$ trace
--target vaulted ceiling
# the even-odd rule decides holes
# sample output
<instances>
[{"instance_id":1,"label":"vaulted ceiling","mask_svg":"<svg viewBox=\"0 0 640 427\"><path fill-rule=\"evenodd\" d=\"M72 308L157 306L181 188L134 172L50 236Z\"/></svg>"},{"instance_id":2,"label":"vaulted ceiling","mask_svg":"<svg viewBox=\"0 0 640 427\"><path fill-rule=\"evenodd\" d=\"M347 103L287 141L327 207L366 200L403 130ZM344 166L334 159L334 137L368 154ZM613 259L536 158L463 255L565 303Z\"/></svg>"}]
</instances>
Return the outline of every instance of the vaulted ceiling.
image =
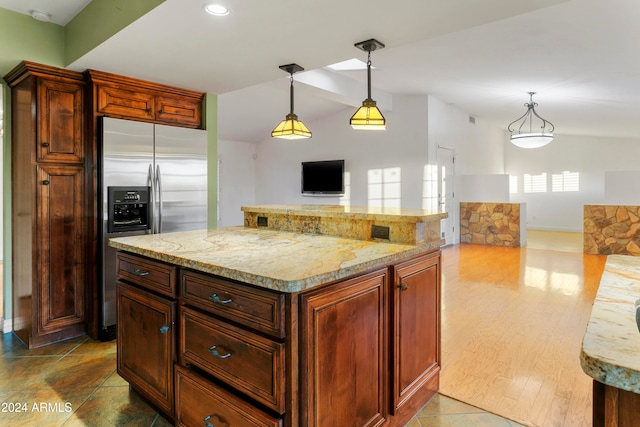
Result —
<instances>
[{"instance_id":1,"label":"vaulted ceiling","mask_svg":"<svg viewBox=\"0 0 640 427\"><path fill-rule=\"evenodd\" d=\"M387 45L372 53L374 98L392 94L432 95L474 116L503 128L522 113L530 91L536 92L537 111L556 126L556 133L634 138L640 135L640 55L636 54L640 36L640 3L636 0L520 0L405 0L393 2L382 0L218 0L232 10L227 17L212 17L203 11L205 0L168 0L73 63L68 68L80 70L91 68L219 94L219 137L225 140L262 141L288 110L288 76L277 67L294 61L310 72L296 74L296 112L306 123L342 111L347 115L366 97L366 71L328 71L325 66L355 57L366 62L366 54L352 45L373 37ZM53 21L63 26L90 1L84 0L0 0L0 7L27 13L35 8L49 13Z\"/></svg>"}]
</instances>

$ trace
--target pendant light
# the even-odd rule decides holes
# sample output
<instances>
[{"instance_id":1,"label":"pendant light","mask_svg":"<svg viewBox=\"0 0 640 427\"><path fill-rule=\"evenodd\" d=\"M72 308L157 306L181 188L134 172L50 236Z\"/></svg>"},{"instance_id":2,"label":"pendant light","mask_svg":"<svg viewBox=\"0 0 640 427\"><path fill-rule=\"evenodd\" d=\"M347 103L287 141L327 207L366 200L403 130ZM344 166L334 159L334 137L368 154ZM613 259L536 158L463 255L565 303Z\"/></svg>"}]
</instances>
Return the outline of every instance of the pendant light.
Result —
<instances>
[{"instance_id":1,"label":"pendant light","mask_svg":"<svg viewBox=\"0 0 640 427\"><path fill-rule=\"evenodd\" d=\"M515 145L522 148L538 148L546 145L553 140L554 125L537 114L535 108L538 104L532 101L532 97L537 92L528 92L530 96L530 102L524 104L527 110L521 117L509 124L508 129L511 133L510 141ZM542 122L539 133L533 131L533 123L534 116ZM527 121L529 124L527 133L526 125ZM521 131L525 125L525 132ZM517 130L517 133L513 133Z\"/></svg>"},{"instance_id":2,"label":"pendant light","mask_svg":"<svg viewBox=\"0 0 640 427\"><path fill-rule=\"evenodd\" d=\"M279 68L284 71L290 74L290 113L286 115L285 119L278 124L271 133L271 136L274 137L292 140L306 138L310 138L312 134L303 122L299 121L297 116L294 112L294 98L293 75L296 72L303 71L304 68L294 63L294 64L281 65Z\"/></svg>"},{"instance_id":3,"label":"pendant light","mask_svg":"<svg viewBox=\"0 0 640 427\"><path fill-rule=\"evenodd\" d=\"M384 44L374 39L369 39L355 44L356 47L364 51L368 52L367 69L367 83L368 93L367 99L364 100L362 105L351 118L350 120L351 128L363 130L386 130L386 120L376 105L376 101L371 98L371 52L377 49L385 48Z\"/></svg>"}]
</instances>

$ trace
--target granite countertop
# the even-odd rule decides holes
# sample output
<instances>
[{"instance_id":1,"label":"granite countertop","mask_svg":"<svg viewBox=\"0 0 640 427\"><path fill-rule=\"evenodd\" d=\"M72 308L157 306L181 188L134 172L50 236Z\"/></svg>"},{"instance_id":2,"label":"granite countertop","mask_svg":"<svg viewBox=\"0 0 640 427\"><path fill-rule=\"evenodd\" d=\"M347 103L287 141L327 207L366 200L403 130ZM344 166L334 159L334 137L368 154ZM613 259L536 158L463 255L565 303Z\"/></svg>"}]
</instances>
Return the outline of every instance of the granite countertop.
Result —
<instances>
[{"instance_id":1,"label":"granite countertop","mask_svg":"<svg viewBox=\"0 0 640 427\"><path fill-rule=\"evenodd\" d=\"M242 227L224 228L115 238L108 240L111 247L185 267L274 290L291 293L306 290L318 285L357 274L392 263L401 259L439 248L439 242L414 245L368 241L313 234L306 234Z\"/></svg>"},{"instance_id":2,"label":"granite countertop","mask_svg":"<svg viewBox=\"0 0 640 427\"><path fill-rule=\"evenodd\" d=\"M447 212L437 212L421 209L358 206L320 205L290 204L292 205L284 204L280 205L274 204L275 205L242 206L241 210L245 212L260 213L273 213L289 215L325 217L339 217L357 219L384 221L407 222L411 223L437 221L448 217Z\"/></svg>"},{"instance_id":3,"label":"granite countertop","mask_svg":"<svg viewBox=\"0 0 640 427\"><path fill-rule=\"evenodd\" d=\"M640 258L626 255L610 255L607 259L583 342L580 358L582 368L584 372L599 382L621 389L640 394L640 336L635 319L635 301L640 298Z\"/></svg>"}]
</instances>

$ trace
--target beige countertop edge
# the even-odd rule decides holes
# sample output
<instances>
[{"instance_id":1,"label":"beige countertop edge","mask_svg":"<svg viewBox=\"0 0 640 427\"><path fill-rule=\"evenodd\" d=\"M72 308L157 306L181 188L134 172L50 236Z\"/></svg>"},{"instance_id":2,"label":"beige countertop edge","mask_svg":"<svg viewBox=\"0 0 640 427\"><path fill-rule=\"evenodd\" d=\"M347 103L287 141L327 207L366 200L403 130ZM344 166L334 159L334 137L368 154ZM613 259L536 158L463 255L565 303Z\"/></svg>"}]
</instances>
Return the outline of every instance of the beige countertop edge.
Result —
<instances>
[{"instance_id":1,"label":"beige countertop edge","mask_svg":"<svg viewBox=\"0 0 640 427\"><path fill-rule=\"evenodd\" d=\"M609 255L607 260L583 340L580 356L580 364L586 374L601 383L624 390L640 394L640 335L635 320L635 300L640 298L640 258L626 255Z\"/></svg>"},{"instance_id":2,"label":"beige countertop edge","mask_svg":"<svg viewBox=\"0 0 640 427\"><path fill-rule=\"evenodd\" d=\"M400 260L439 249L442 242L431 242L414 246L405 251L398 252L329 272L309 276L300 280L285 280L264 276L197 261L182 256L170 254L139 247L116 241L110 240L110 245L114 248L191 269L250 284L267 289L288 293L295 293L311 289L322 284L342 279L388 265Z\"/></svg>"},{"instance_id":3,"label":"beige countertop edge","mask_svg":"<svg viewBox=\"0 0 640 427\"><path fill-rule=\"evenodd\" d=\"M327 210L318 209L314 210L300 206L270 206L242 206L241 211L251 213L265 213L320 217L340 217L356 219L414 223L432 222L447 218L448 212L426 212L422 214L411 213L414 209L401 210L397 213L371 212L358 212L356 208L351 212L332 210L333 206L326 206ZM319 205L320 209L323 206Z\"/></svg>"}]
</instances>

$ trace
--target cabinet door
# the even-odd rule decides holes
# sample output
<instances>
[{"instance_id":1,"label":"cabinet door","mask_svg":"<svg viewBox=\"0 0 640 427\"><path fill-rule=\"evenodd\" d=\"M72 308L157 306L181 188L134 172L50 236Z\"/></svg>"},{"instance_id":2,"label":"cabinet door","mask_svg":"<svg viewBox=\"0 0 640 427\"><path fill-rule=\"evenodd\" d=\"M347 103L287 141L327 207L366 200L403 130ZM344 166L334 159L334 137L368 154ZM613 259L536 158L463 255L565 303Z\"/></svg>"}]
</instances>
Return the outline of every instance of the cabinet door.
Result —
<instances>
[{"instance_id":1,"label":"cabinet door","mask_svg":"<svg viewBox=\"0 0 640 427\"><path fill-rule=\"evenodd\" d=\"M309 427L328 426L355 427L380 425L386 420L388 403L388 364L388 350L387 283L385 270L339 283L301 296L301 313L302 349L301 372L302 404L302 424Z\"/></svg>"},{"instance_id":2,"label":"cabinet door","mask_svg":"<svg viewBox=\"0 0 640 427\"><path fill-rule=\"evenodd\" d=\"M36 140L37 161L72 163L82 163L84 159L84 87L79 83L62 82L40 79L38 83L38 132Z\"/></svg>"},{"instance_id":3,"label":"cabinet door","mask_svg":"<svg viewBox=\"0 0 640 427\"><path fill-rule=\"evenodd\" d=\"M37 298L38 315L37 336L58 331L71 326L80 324L84 321L85 255L84 237L86 233L85 226L85 184L84 168L80 166L64 165L41 165L37 167L36 198L37 209L36 232L37 245L35 249L37 288L33 298Z\"/></svg>"},{"instance_id":4,"label":"cabinet door","mask_svg":"<svg viewBox=\"0 0 640 427\"><path fill-rule=\"evenodd\" d=\"M97 89L97 108L98 112L110 117L149 121L153 121L155 117L154 110L154 94L138 90L129 90L118 87L108 85L100 84Z\"/></svg>"},{"instance_id":5,"label":"cabinet door","mask_svg":"<svg viewBox=\"0 0 640 427\"><path fill-rule=\"evenodd\" d=\"M155 101L156 113L156 117L159 122L176 125L182 125L188 127L195 127L200 128L202 123L201 114L201 107L202 101L194 99L157 95Z\"/></svg>"},{"instance_id":6,"label":"cabinet door","mask_svg":"<svg viewBox=\"0 0 640 427\"><path fill-rule=\"evenodd\" d=\"M436 373L440 371L440 257L438 252L395 266L393 278L393 357L392 361L393 371L393 409L397 410Z\"/></svg>"},{"instance_id":7,"label":"cabinet door","mask_svg":"<svg viewBox=\"0 0 640 427\"><path fill-rule=\"evenodd\" d=\"M172 301L119 281L117 281L117 372L146 398L157 406L167 414L173 417L174 401L173 364L175 360L175 330L174 326L176 303Z\"/></svg>"}]
</instances>

